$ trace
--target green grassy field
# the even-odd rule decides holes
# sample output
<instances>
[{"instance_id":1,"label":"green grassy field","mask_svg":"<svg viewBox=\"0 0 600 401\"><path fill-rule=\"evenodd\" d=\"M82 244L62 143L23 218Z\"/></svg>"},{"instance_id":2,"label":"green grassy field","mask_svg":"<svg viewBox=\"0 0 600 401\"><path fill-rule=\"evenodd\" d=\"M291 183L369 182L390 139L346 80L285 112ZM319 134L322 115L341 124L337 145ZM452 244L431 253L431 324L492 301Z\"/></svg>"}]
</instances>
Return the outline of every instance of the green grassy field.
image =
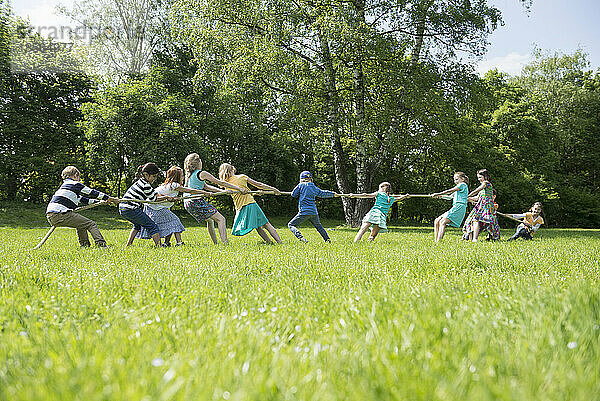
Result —
<instances>
[{"instance_id":1,"label":"green grassy field","mask_svg":"<svg viewBox=\"0 0 600 401\"><path fill-rule=\"evenodd\" d=\"M41 250L29 251L48 230L41 209L3 209L0 224L0 400L497 400L587 400L600 399L600 230L543 230L535 242L461 243L456 230L449 231L443 244L433 244L431 228L395 228L372 243L350 244L355 231L340 226L329 232L334 244L323 244L313 228L303 227L310 243L298 244L287 229L279 228L284 245L264 246L255 234L232 239L229 246L213 246L205 229L186 219L185 248L152 249L149 241L138 241L129 250L123 247L130 227L109 210L85 213L97 221L112 249L78 249L74 230L58 228Z\"/></svg>"}]
</instances>

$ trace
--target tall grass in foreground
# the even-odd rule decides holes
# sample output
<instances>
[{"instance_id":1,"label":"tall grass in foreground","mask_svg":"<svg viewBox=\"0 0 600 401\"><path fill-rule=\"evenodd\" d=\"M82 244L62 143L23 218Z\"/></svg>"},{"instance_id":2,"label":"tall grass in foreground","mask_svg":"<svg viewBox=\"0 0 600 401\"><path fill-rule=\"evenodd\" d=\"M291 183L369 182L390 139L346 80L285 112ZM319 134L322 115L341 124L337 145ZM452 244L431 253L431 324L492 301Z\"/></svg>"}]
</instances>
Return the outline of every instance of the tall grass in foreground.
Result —
<instances>
[{"instance_id":1,"label":"tall grass in foreground","mask_svg":"<svg viewBox=\"0 0 600 401\"><path fill-rule=\"evenodd\" d=\"M355 231L343 229L330 231L334 244L323 244L313 228L304 228L309 244L298 244L287 230L279 229L285 244L278 246L261 245L256 234L231 239L231 246L212 246L205 229L191 226L184 234L185 248L153 249L148 241L139 241L130 249L122 248L129 230L116 227L103 231L112 249L77 249L74 231L59 228L40 251L28 252L47 229L0 228L0 399L11 400L223 400L490 400L597 400L600 393L600 231L546 230L534 242L461 243L455 230L439 245L433 243L430 229L400 228L379 236L375 243L350 244Z\"/></svg>"}]
</instances>

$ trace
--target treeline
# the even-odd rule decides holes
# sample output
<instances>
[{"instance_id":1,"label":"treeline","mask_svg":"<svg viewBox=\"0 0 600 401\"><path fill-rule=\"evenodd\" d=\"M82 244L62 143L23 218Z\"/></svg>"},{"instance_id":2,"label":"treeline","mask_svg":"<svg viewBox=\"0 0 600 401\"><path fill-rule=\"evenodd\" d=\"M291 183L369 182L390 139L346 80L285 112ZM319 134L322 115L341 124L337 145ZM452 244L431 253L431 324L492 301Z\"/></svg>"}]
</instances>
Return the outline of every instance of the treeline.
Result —
<instances>
[{"instance_id":1,"label":"treeline","mask_svg":"<svg viewBox=\"0 0 600 401\"><path fill-rule=\"evenodd\" d=\"M220 162L232 162L239 171L284 190L292 190L301 170L311 170L318 186L342 192L374 191L381 180L391 181L395 193L429 193L451 187L453 171L465 171L476 187L475 170L486 167L491 173L501 211L520 212L536 201L543 202L550 226L600 227L600 74L590 71L584 53L562 54L536 53L536 60L514 78L493 70L480 79L470 66L457 63L449 50L428 46L429 35L404 37L384 34L359 22L370 19L356 6L343 1L336 10L312 10L339 19L325 28L297 10L291 24L276 24L283 14L266 15L259 10L247 9L253 25L198 25L200 21L178 20L176 26L197 29L197 35L182 36L172 32L154 51L148 68L111 83L72 67L67 71L18 59L18 49L35 49L35 54L64 52L61 62L70 57L69 50L36 35L27 25L3 11L0 38L1 87L0 98L0 200L45 203L60 183L60 170L70 163L82 169L85 182L115 195L123 194L137 166L152 160L165 170L172 165L181 165L188 152L199 152L207 170L216 173ZM407 10L403 23L435 10L451 20L427 20L454 27L453 45L485 41L485 33L500 21L495 8L480 5L450 6L447 10L422 8ZM391 212L394 220L412 223L429 222L448 206L439 200L411 200L400 204ZM356 223L366 205L327 201L320 206L321 215ZM270 215L292 215L296 206L288 197L269 197L263 206ZM211 11L198 14L220 22L239 5L211 1ZM303 44L314 49L300 55L291 34L308 38ZM195 4L175 2L181 15Z\"/></svg>"}]
</instances>

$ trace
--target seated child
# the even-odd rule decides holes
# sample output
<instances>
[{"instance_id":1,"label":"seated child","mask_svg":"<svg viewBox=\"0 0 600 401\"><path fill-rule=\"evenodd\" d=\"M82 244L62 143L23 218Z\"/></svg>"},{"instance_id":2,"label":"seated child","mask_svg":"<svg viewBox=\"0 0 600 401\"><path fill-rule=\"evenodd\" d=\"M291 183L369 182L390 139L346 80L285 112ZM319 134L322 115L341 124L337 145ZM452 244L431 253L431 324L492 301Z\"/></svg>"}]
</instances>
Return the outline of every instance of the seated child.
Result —
<instances>
[{"instance_id":1,"label":"seated child","mask_svg":"<svg viewBox=\"0 0 600 401\"><path fill-rule=\"evenodd\" d=\"M510 216L517 219L523 219L523 223L518 226L516 232L513 236L508 239L508 241L516 240L520 237L526 240L532 240L534 233L538 230L540 226L544 224L542 205L540 202L535 202L532 206L529 211L522 214L507 214Z\"/></svg>"}]
</instances>

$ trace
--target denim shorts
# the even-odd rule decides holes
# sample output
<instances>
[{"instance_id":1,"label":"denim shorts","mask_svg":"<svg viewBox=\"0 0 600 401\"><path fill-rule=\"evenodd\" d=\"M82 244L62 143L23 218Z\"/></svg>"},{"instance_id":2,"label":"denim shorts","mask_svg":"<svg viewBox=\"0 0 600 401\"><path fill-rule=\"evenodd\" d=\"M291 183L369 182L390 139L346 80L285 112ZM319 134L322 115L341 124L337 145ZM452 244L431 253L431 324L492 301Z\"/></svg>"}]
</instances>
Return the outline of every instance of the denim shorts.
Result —
<instances>
[{"instance_id":1,"label":"denim shorts","mask_svg":"<svg viewBox=\"0 0 600 401\"><path fill-rule=\"evenodd\" d=\"M120 215L132 223L133 223L135 230L140 231L142 227L146 228L150 236L159 233L160 231L157 225L140 207L136 209L120 209L119 211Z\"/></svg>"}]
</instances>

